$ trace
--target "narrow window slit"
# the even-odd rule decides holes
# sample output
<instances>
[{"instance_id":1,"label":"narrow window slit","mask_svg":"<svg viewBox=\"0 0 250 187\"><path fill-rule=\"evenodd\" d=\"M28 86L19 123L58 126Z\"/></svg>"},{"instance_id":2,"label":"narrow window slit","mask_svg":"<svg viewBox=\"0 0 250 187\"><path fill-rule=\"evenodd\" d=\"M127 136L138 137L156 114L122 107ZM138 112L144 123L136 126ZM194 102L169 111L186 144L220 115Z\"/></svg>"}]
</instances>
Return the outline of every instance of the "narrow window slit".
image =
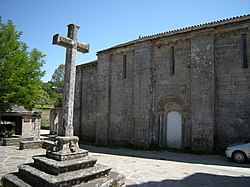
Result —
<instances>
[{"instance_id":1,"label":"narrow window slit","mask_svg":"<svg viewBox=\"0 0 250 187\"><path fill-rule=\"evenodd\" d=\"M247 35L246 34L242 34L242 43L243 57L243 61L242 68L248 68L248 63L247 48Z\"/></svg>"},{"instance_id":2,"label":"narrow window slit","mask_svg":"<svg viewBox=\"0 0 250 187\"><path fill-rule=\"evenodd\" d=\"M127 74L126 76L127 72L127 59L126 55L123 55L123 79L126 79Z\"/></svg>"},{"instance_id":3,"label":"narrow window slit","mask_svg":"<svg viewBox=\"0 0 250 187\"><path fill-rule=\"evenodd\" d=\"M174 46L172 46L170 52L170 57L171 55L170 62L170 72L171 74L175 74L175 57L174 50Z\"/></svg>"}]
</instances>

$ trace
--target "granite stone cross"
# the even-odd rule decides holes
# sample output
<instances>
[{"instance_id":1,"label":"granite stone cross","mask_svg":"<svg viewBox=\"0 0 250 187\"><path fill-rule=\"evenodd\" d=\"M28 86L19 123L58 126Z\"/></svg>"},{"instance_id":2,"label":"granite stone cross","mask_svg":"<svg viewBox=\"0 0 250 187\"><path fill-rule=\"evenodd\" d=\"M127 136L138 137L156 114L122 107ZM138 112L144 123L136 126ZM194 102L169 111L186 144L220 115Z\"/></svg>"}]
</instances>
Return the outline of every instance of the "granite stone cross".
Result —
<instances>
[{"instance_id":1,"label":"granite stone cross","mask_svg":"<svg viewBox=\"0 0 250 187\"><path fill-rule=\"evenodd\" d=\"M73 136L74 129L73 124L74 95L75 85L76 62L76 52L78 51L84 53L88 53L89 51L89 44L83 43L81 43L77 41L77 37L79 26L75 24L69 24L68 27L68 36L66 37L61 36L57 34L53 36L53 44L55 44L61 46L66 47L65 73L64 79L63 106L62 116L63 115L62 125L59 129L58 135L61 136Z\"/></svg>"},{"instance_id":2,"label":"granite stone cross","mask_svg":"<svg viewBox=\"0 0 250 187\"><path fill-rule=\"evenodd\" d=\"M60 161L75 158L79 158L88 154L88 151L80 149L78 144L79 138L76 136L74 136L73 115L74 105L75 76L76 72L76 52L78 51L86 54L89 50L89 44L77 42L77 37L79 26L71 23L68 27L68 36L64 37L57 34L53 36L53 44L61 46L66 47L66 55L65 68L64 85L63 100L62 119L60 125L59 123L58 135L55 139L55 144L52 149L48 149L46 153L47 157Z\"/></svg>"}]
</instances>

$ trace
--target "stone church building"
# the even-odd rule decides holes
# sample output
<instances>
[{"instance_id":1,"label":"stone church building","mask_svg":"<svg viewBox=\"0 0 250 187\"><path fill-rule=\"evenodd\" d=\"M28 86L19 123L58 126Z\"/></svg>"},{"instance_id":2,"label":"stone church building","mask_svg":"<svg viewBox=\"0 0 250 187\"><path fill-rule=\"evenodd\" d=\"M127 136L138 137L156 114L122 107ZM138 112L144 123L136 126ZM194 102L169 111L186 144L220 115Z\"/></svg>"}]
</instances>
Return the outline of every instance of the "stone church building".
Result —
<instances>
[{"instance_id":1,"label":"stone church building","mask_svg":"<svg viewBox=\"0 0 250 187\"><path fill-rule=\"evenodd\" d=\"M74 117L75 132L82 140L92 140L99 144L108 144L141 147L147 148L153 146L182 149L205 152L221 151L229 144L245 140L250 137L250 71L249 67L250 47L250 15L241 16L157 34L143 37L97 52L98 60L77 66Z\"/></svg>"}]
</instances>

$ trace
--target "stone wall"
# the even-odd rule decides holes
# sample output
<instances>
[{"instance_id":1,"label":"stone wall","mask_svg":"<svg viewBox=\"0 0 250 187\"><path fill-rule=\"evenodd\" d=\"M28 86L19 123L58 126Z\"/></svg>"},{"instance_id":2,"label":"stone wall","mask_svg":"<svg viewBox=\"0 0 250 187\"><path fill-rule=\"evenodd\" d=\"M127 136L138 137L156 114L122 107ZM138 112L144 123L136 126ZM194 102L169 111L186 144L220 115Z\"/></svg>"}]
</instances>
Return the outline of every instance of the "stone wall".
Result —
<instances>
[{"instance_id":1,"label":"stone wall","mask_svg":"<svg viewBox=\"0 0 250 187\"><path fill-rule=\"evenodd\" d=\"M128 49L124 49L123 51L117 51L110 55L109 64L110 71L109 74L109 127L108 131L109 137L109 143L115 144L119 144L123 145L132 144L133 140L133 104L134 106L133 99L133 82L134 78L132 72L133 74L133 52Z\"/></svg>"},{"instance_id":2,"label":"stone wall","mask_svg":"<svg viewBox=\"0 0 250 187\"><path fill-rule=\"evenodd\" d=\"M176 37L170 38L165 38L158 40L153 43L152 52L152 68L151 75L153 78L153 84L152 95L153 99L152 108L153 117L152 121L154 122L150 132L151 132L151 136L152 143L162 146L167 146L166 132L167 115L170 111L177 111L181 113L183 117L183 132L182 143L184 148L191 148L190 140L191 136L190 108L191 99L190 95L191 91L191 79L190 75L191 61L191 46L190 39L185 35ZM174 73L172 67L172 57L172 49L174 52Z\"/></svg>"},{"instance_id":3,"label":"stone wall","mask_svg":"<svg viewBox=\"0 0 250 187\"><path fill-rule=\"evenodd\" d=\"M250 41L249 22L241 25L234 25L229 29L228 27L219 29L215 35L215 46L216 78L215 82L216 86L216 99L215 122L215 140L216 150L223 149L226 145L237 142L243 141L249 137L250 133L250 68L243 68L242 34L247 34L247 46L248 62L249 64L250 50Z\"/></svg>"},{"instance_id":4,"label":"stone wall","mask_svg":"<svg viewBox=\"0 0 250 187\"><path fill-rule=\"evenodd\" d=\"M191 38L191 115L192 131L191 146L193 150L200 151L205 152L203 151L213 152L214 120L214 37L213 32L209 31L204 31L196 34Z\"/></svg>"},{"instance_id":5,"label":"stone wall","mask_svg":"<svg viewBox=\"0 0 250 187\"><path fill-rule=\"evenodd\" d=\"M97 92L97 67L96 62L92 62L90 63L77 66L76 71L76 87L74 109L74 129L75 135L79 136L82 140L89 140L94 141L96 138L96 126L97 116L96 112Z\"/></svg>"},{"instance_id":6,"label":"stone wall","mask_svg":"<svg viewBox=\"0 0 250 187\"><path fill-rule=\"evenodd\" d=\"M110 109L111 105L110 100L110 78L109 80L110 75L110 71L109 67L110 67L109 61L110 57L109 53L103 53L98 56L97 81L98 88L97 93L97 111L96 132L96 144L103 145L107 145L108 143L109 138L110 118Z\"/></svg>"},{"instance_id":7,"label":"stone wall","mask_svg":"<svg viewBox=\"0 0 250 187\"><path fill-rule=\"evenodd\" d=\"M35 116L34 117L32 116L23 116L22 121L22 134L21 132L22 138L31 138L31 137L35 139L40 139L40 134L41 120Z\"/></svg>"},{"instance_id":8,"label":"stone wall","mask_svg":"<svg viewBox=\"0 0 250 187\"><path fill-rule=\"evenodd\" d=\"M210 152L224 149L226 145L249 138L250 128L249 68L242 68L243 59L242 34L246 34L248 62L249 64L250 49L249 26L250 22L247 17L243 22L240 18L235 21L226 21L209 25L199 26L165 34L152 36L125 43L103 51L98 52L98 65L89 67L77 66L77 73L75 114L76 132L83 138L96 138L96 144L116 144L125 146L132 145L139 147L159 146L168 147L168 114L172 111L181 115L181 124L182 130L181 145L182 149L190 149L203 152Z\"/></svg>"},{"instance_id":9,"label":"stone wall","mask_svg":"<svg viewBox=\"0 0 250 187\"><path fill-rule=\"evenodd\" d=\"M134 116L134 133L133 131L134 137L134 144L135 146L139 146L148 147L150 143L149 140L150 139L149 134L150 116L149 112L151 104L151 97L150 93L151 87L150 71L151 55L151 47L150 43L146 42L145 43L141 43L135 44L134 49L134 70L133 74L134 78L134 113L133 118Z\"/></svg>"}]
</instances>

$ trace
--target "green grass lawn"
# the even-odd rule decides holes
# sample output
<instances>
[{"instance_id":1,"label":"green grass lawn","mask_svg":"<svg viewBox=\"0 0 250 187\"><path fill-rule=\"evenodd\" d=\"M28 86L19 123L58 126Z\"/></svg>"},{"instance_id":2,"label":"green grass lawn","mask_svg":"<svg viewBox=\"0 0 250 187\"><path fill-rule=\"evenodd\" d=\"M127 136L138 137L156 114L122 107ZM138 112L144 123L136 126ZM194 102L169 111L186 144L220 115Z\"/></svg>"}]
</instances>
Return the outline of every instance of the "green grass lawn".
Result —
<instances>
[{"instance_id":1,"label":"green grass lawn","mask_svg":"<svg viewBox=\"0 0 250 187\"><path fill-rule=\"evenodd\" d=\"M54 105L50 104L43 104L45 105L36 104L35 107L35 109L50 109L54 108Z\"/></svg>"}]
</instances>

